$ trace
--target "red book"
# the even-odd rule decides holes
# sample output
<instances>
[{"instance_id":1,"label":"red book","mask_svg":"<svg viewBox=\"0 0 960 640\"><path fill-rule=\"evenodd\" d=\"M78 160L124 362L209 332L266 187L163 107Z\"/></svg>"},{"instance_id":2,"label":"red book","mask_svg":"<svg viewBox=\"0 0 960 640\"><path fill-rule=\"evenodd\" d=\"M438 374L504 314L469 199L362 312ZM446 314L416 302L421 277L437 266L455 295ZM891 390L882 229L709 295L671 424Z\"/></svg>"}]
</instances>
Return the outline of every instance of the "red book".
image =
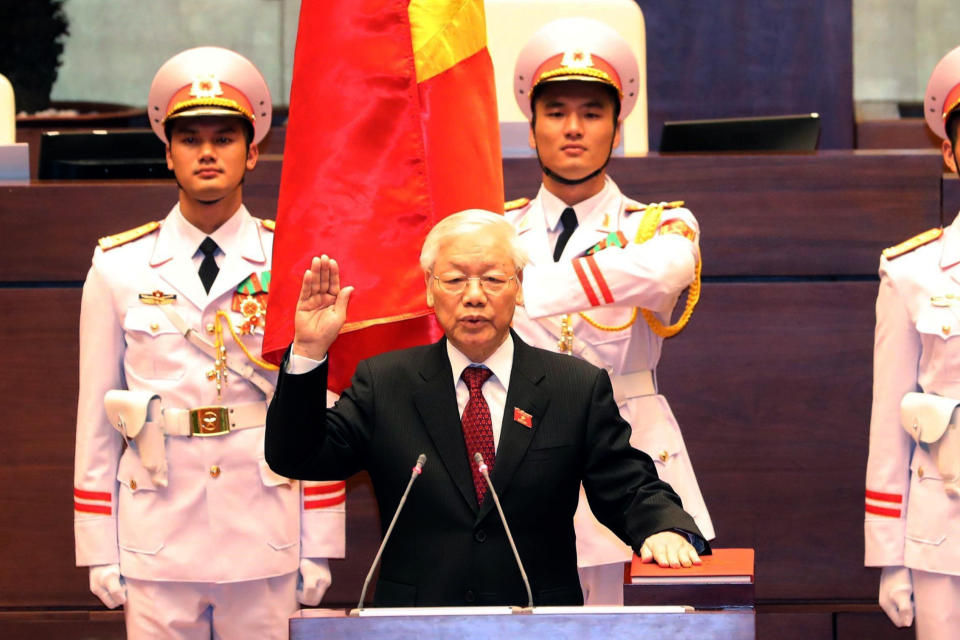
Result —
<instances>
[{"instance_id":1,"label":"red book","mask_svg":"<svg viewBox=\"0 0 960 640\"><path fill-rule=\"evenodd\" d=\"M635 584L682 584L686 583L717 584L754 583L754 548L722 548L713 550L712 555L701 556L702 564L686 568L663 568L654 563L642 563L639 556L633 556L630 573L630 583Z\"/></svg>"}]
</instances>

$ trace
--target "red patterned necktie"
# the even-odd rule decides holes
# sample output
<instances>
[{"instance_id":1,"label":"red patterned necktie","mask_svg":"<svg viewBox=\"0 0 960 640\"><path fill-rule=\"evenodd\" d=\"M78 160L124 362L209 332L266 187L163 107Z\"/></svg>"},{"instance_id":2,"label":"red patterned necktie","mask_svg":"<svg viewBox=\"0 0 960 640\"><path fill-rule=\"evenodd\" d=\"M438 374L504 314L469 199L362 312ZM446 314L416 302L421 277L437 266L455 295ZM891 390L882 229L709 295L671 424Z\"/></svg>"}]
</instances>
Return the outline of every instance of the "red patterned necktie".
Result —
<instances>
[{"instance_id":1,"label":"red patterned necktie","mask_svg":"<svg viewBox=\"0 0 960 640\"><path fill-rule=\"evenodd\" d=\"M490 411L481 391L482 384L492 375L492 371L484 367L467 367L462 374L462 378L469 388L470 396L463 413L462 420L463 433L467 451L468 461L471 468L478 504L482 504L487 491L486 481L480 473L474 459L474 453L480 452L488 468L488 473L492 473L495 457L492 426Z\"/></svg>"}]
</instances>

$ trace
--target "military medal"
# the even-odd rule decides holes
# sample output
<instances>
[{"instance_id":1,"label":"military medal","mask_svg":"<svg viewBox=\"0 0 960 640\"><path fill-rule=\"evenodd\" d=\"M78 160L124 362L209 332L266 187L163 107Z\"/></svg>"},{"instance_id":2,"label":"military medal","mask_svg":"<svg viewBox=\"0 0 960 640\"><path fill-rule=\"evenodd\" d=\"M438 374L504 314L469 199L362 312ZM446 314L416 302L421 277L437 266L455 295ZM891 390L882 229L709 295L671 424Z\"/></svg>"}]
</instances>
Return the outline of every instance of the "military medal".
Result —
<instances>
[{"instance_id":1,"label":"military medal","mask_svg":"<svg viewBox=\"0 0 960 640\"><path fill-rule=\"evenodd\" d=\"M231 307L233 311L240 312L244 316L244 321L239 330L242 335L251 335L255 328L264 326L270 279L270 272L266 271L259 274L253 273L239 285L233 296Z\"/></svg>"},{"instance_id":2,"label":"military medal","mask_svg":"<svg viewBox=\"0 0 960 640\"><path fill-rule=\"evenodd\" d=\"M586 251L585 255L591 255L609 247L616 247L621 248L625 247L628 243L626 236L620 231L614 231L616 232L611 232L601 241Z\"/></svg>"}]
</instances>

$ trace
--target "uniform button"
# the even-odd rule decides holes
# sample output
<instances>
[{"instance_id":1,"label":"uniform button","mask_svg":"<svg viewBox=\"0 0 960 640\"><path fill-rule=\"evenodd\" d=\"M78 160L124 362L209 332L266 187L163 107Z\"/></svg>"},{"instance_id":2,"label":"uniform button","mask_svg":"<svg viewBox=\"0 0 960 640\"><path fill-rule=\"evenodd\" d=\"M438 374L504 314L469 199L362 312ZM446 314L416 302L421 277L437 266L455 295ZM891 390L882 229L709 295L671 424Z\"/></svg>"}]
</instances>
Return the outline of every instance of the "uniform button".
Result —
<instances>
[{"instance_id":1,"label":"uniform button","mask_svg":"<svg viewBox=\"0 0 960 640\"><path fill-rule=\"evenodd\" d=\"M484 543L487 538L486 531L481 529L475 532L475 540L480 543Z\"/></svg>"},{"instance_id":2,"label":"uniform button","mask_svg":"<svg viewBox=\"0 0 960 640\"><path fill-rule=\"evenodd\" d=\"M669 458L669 454L666 449L662 450L661 450L658 456L660 460L660 461L666 463Z\"/></svg>"},{"instance_id":3,"label":"uniform button","mask_svg":"<svg viewBox=\"0 0 960 640\"><path fill-rule=\"evenodd\" d=\"M155 322L154 322L150 324L150 330L153 331L157 331L159 328L159 324Z\"/></svg>"},{"instance_id":4,"label":"uniform button","mask_svg":"<svg viewBox=\"0 0 960 640\"><path fill-rule=\"evenodd\" d=\"M207 325L206 329L208 333L213 334L215 333L215 328L213 323L211 323Z\"/></svg>"},{"instance_id":5,"label":"uniform button","mask_svg":"<svg viewBox=\"0 0 960 640\"><path fill-rule=\"evenodd\" d=\"M924 471L922 466L920 467L918 467L917 473L919 478L923 478L924 474Z\"/></svg>"},{"instance_id":6,"label":"uniform button","mask_svg":"<svg viewBox=\"0 0 960 640\"><path fill-rule=\"evenodd\" d=\"M213 465L210 469L210 473L211 477L216 478L220 475L221 471L220 467L217 465Z\"/></svg>"},{"instance_id":7,"label":"uniform button","mask_svg":"<svg viewBox=\"0 0 960 640\"><path fill-rule=\"evenodd\" d=\"M944 335L949 335L951 331L951 326L949 325L943 325L942 327L942 331Z\"/></svg>"},{"instance_id":8,"label":"uniform button","mask_svg":"<svg viewBox=\"0 0 960 640\"><path fill-rule=\"evenodd\" d=\"M465 593L465 601L468 603L473 603L475 600L475 593L471 590L467 590Z\"/></svg>"},{"instance_id":9,"label":"uniform button","mask_svg":"<svg viewBox=\"0 0 960 640\"><path fill-rule=\"evenodd\" d=\"M137 483L135 479L131 479L129 483L129 485L130 489L135 491L137 488Z\"/></svg>"}]
</instances>

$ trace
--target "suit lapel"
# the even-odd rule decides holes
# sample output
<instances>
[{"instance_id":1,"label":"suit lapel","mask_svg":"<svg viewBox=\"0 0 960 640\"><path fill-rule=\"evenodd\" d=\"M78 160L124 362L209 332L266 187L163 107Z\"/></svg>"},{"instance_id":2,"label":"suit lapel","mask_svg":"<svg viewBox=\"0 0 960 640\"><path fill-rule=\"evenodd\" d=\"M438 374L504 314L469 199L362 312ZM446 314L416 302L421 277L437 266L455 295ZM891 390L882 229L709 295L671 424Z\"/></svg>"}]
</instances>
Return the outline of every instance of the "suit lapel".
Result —
<instances>
[{"instance_id":1,"label":"suit lapel","mask_svg":"<svg viewBox=\"0 0 960 640\"><path fill-rule=\"evenodd\" d=\"M514 346L514 357L509 386L507 393L495 463L491 478L498 495L502 498L507 492L510 483L525 455L549 403L549 395L540 385L545 376L542 364L534 351L513 334ZM515 408L530 415L532 426L529 427L514 419ZM478 521L483 519L493 507L492 499L486 498L478 514Z\"/></svg>"},{"instance_id":2,"label":"suit lapel","mask_svg":"<svg viewBox=\"0 0 960 640\"><path fill-rule=\"evenodd\" d=\"M454 387L452 383L452 370L446 352L446 340L440 340L429 349L420 370L420 386L414 393L414 403L424 423L424 427L434 444L442 464L467 503L476 510L476 500L471 468L468 462L461 426Z\"/></svg>"}]
</instances>

